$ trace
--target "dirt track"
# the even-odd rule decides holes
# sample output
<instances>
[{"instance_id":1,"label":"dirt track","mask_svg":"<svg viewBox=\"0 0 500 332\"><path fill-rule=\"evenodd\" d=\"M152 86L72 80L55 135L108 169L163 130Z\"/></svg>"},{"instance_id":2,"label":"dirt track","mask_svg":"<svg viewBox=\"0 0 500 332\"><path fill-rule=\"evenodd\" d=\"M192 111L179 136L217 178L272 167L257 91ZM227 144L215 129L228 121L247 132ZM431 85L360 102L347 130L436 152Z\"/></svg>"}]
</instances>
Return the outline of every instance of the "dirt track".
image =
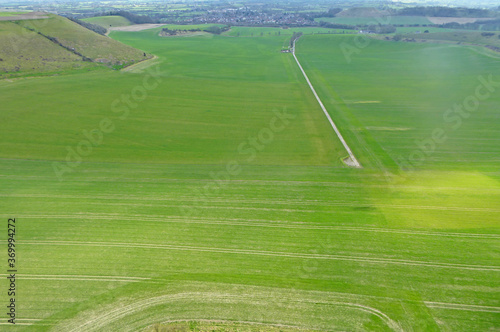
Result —
<instances>
[{"instance_id":1,"label":"dirt track","mask_svg":"<svg viewBox=\"0 0 500 332\"><path fill-rule=\"evenodd\" d=\"M311 90L328 120L339 139L349 155L348 157L343 159L343 162L347 165L351 167L362 168L361 164L357 160L352 151L338 129L316 92L313 86L304 70L296 56L295 52L296 40L294 40L292 47L292 54L297 64L303 75Z\"/></svg>"},{"instance_id":2,"label":"dirt track","mask_svg":"<svg viewBox=\"0 0 500 332\"><path fill-rule=\"evenodd\" d=\"M115 27L109 28L109 31L140 31L144 30L149 29L160 27L166 25L164 24L138 24L134 25L118 27Z\"/></svg>"}]
</instances>

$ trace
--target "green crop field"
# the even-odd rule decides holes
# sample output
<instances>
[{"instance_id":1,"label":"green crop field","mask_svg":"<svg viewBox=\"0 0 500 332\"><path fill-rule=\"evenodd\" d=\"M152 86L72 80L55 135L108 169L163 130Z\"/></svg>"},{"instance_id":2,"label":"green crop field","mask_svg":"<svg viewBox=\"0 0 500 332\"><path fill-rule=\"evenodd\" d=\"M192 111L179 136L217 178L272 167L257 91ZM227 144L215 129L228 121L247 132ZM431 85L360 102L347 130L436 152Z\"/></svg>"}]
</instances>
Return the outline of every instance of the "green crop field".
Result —
<instances>
[{"instance_id":1,"label":"green crop field","mask_svg":"<svg viewBox=\"0 0 500 332\"><path fill-rule=\"evenodd\" d=\"M121 16L97 16L99 17L94 17L83 19L83 21L99 25L105 28L127 26L131 25L131 22L127 19Z\"/></svg>"},{"instance_id":2,"label":"green crop field","mask_svg":"<svg viewBox=\"0 0 500 332\"><path fill-rule=\"evenodd\" d=\"M123 71L97 71L60 76L0 81L0 193L3 219L16 218L17 326L9 326L6 314L0 320L4 331L153 331L162 327L172 330L288 331L305 330L338 331L483 331L499 329L500 249L500 139L498 109L500 101L500 61L477 47L442 44L362 40L352 35L305 34L297 41L297 57L363 168L351 169L340 161L347 154L326 119L290 53L279 52L291 37L285 30L236 28L221 36L159 37L160 28L136 32L111 32L114 39L158 57ZM0 289L8 290L8 275L3 273ZM454 113L454 104L466 105ZM6 290L1 303L9 303Z\"/></svg>"}]
</instances>

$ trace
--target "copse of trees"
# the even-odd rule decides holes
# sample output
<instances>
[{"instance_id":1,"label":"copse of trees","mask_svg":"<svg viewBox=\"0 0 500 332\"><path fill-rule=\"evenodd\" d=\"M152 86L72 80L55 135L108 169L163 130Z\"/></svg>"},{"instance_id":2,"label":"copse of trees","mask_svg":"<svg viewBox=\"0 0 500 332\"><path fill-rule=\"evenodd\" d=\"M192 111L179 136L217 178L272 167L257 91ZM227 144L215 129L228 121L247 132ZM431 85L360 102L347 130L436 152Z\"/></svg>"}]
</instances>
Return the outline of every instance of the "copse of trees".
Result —
<instances>
[{"instance_id":1,"label":"copse of trees","mask_svg":"<svg viewBox=\"0 0 500 332\"><path fill-rule=\"evenodd\" d=\"M180 34L178 33L196 32L200 31L202 30L198 28L194 29L185 29L183 30L179 29L175 29L163 28L162 31L162 35L166 35L173 36Z\"/></svg>"},{"instance_id":2,"label":"copse of trees","mask_svg":"<svg viewBox=\"0 0 500 332\"><path fill-rule=\"evenodd\" d=\"M331 23L323 21L320 21L319 23L320 27L328 28L333 29L341 29L352 30L356 29L356 27L352 25L341 24Z\"/></svg>"},{"instance_id":3,"label":"copse of trees","mask_svg":"<svg viewBox=\"0 0 500 332\"><path fill-rule=\"evenodd\" d=\"M229 30L229 27L227 26L219 27L221 26L212 26L203 30L203 31L208 32L214 34L220 34L224 32Z\"/></svg>"}]
</instances>

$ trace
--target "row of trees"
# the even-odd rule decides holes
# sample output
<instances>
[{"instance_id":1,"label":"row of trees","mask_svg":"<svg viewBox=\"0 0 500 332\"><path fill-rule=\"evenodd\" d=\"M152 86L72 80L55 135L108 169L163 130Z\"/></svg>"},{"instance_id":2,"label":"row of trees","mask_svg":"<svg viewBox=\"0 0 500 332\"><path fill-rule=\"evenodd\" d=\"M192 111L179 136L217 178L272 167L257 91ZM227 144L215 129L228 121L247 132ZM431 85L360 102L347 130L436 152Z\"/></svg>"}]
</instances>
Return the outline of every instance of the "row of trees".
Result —
<instances>
[{"instance_id":1,"label":"row of trees","mask_svg":"<svg viewBox=\"0 0 500 332\"><path fill-rule=\"evenodd\" d=\"M73 47L69 47L63 44L56 38L45 34L30 27L22 25L19 21L13 21L13 23L17 24L22 27L33 32L34 32L43 37L74 54L79 56L81 57L83 61L92 62L94 61L90 58L89 58L77 51Z\"/></svg>"},{"instance_id":2,"label":"row of trees","mask_svg":"<svg viewBox=\"0 0 500 332\"><path fill-rule=\"evenodd\" d=\"M73 17L68 17L68 19L90 30L102 35L105 35L107 31L107 29L99 25L98 25L83 21Z\"/></svg>"},{"instance_id":3,"label":"row of trees","mask_svg":"<svg viewBox=\"0 0 500 332\"><path fill-rule=\"evenodd\" d=\"M201 31L201 29L197 28L198 29L193 29L185 30L187 29L182 30L176 29L163 28L162 30L162 34L164 35L168 35L173 36L180 34L178 33L196 32Z\"/></svg>"},{"instance_id":4,"label":"row of trees","mask_svg":"<svg viewBox=\"0 0 500 332\"><path fill-rule=\"evenodd\" d=\"M332 29L341 29L352 30L356 29L356 26L344 24L339 24L326 22L324 21L320 21L319 24L320 28L321 27Z\"/></svg>"},{"instance_id":5,"label":"row of trees","mask_svg":"<svg viewBox=\"0 0 500 332\"><path fill-rule=\"evenodd\" d=\"M175 29L163 28L162 30L162 34L164 35L168 35L173 36L178 34L181 32L187 33L188 32L194 32L203 31L214 34L220 34L224 32L229 30L228 26L211 26L207 28L202 30L198 28L194 29L183 29L185 30Z\"/></svg>"},{"instance_id":6,"label":"row of trees","mask_svg":"<svg viewBox=\"0 0 500 332\"><path fill-rule=\"evenodd\" d=\"M294 32L290 40L290 49L292 49L294 44L297 39L301 37L303 33L301 32Z\"/></svg>"}]
</instances>

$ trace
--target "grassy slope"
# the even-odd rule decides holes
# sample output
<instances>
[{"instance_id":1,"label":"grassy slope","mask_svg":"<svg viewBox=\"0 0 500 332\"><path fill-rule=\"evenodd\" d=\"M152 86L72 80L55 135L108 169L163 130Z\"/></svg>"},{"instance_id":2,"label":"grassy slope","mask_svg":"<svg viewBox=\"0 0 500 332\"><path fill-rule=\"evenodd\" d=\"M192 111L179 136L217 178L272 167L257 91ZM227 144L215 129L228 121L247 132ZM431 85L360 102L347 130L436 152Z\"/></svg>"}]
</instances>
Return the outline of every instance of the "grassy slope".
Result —
<instances>
[{"instance_id":1,"label":"grassy slope","mask_svg":"<svg viewBox=\"0 0 500 332\"><path fill-rule=\"evenodd\" d=\"M98 17L94 17L83 19L83 21L99 25L107 29L111 27L113 27L128 26L132 24L129 20L121 16L100 16Z\"/></svg>"},{"instance_id":2,"label":"grassy slope","mask_svg":"<svg viewBox=\"0 0 500 332\"><path fill-rule=\"evenodd\" d=\"M124 65L143 60L151 55L144 57L144 52L95 33L63 17L52 15L49 19L25 20L15 22L7 21L0 21L0 74L5 77L11 77L53 73L61 73L76 69L98 69L100 62L115 65ZM36 33L40 32L47 36L55 38L66 47L71 48L94 61L93 63L82 61L82 57Z\"/></svg>"},{"instance_id":3,"label":"grassy slope","mask_svg":"<svg viewBox=\"0 0 500 332\"><path fill-rule=\"evenodd\" d=\"M398 173L392 161L395 152L405 154L412 139L424 137L428 129L439 124L439 109L451 101L431 89L436 88L458 101L485 68L499 73L491 59L458 47L375 42L347 65L337 51L341 36L303 36L298 44L299 56L321 96L365 166L364 170L342 169L331 143L338 145L289 55L278 52L289 37L241 38L220 37L158 38L156 30L137 33L113 33L114 38L160 56L163 82L123 122L109 111L112 100L141 83L144 75L139 72L83 75L0 83L6 106L2 113L2 158L1 171L3 217L19 217L20 273L43 279L19 279L23 291L18 296L20 318L46 319L28 330L43 330L55 324L65 331L87 323L86 330L136 330L156 322L179 319L217 319L251 321L326 329L386 331L396 323L406 331L438 330L469 331L498 327L497 271L480 270L477 265L494 266L499 257L497 207L500 196L498 161L484 154L479 165L471 157L457 165L453 154L436 153L417 173ZM298 118L259 154L255 162L243 162L241 173L207 192L204 185L213 184L210 173L223 172L225 160L242 160L234 147L267 125L272 108L287 106ZM51 168L51 160L64 158L65 145L75 146L82 137L81 129L91 130L104 117L112 117L118 128L77 168L59 183ZM494 106L499 103L493 98L454 138L479 137L478 130L489 135L485 141L452 140L447 150L483 148L498 156L496 145L482 145L498 139L488 126L495 126ZM452 311L423 301L489 306L494 309L456 306ZM454 83L450 68L462 62L463 84ZM395 61L401 71L394 70L383 59L394 52ZM81 276L62 280L49 280L53 274ZM150 280L104 278L98 276L144 277ZM47 95L53 90L62 92L58 100ZM394 132L386 129L403 126L412 130ZM381 104L360 104L354 102L375 100ZM394 172L389 183L383 170ZM340 109L334 99L346 102Z\"/></svg>"},{"instance_id":4,"label":"grassy slope","mask_svg":"<svg viewBox=\"0 0 500 332\"><path fill-rule=\"evenodd\" d=\"M20 22L22 26L29 27L41 32L46 35L57 38L57 40L67 47L72 48L83 55L96 61L115 64L130 63L144 59L143 52L139 50L115 41L107 37L95 33L63 17L53 15L51 18L46 20L42 26L35 21L29 20Z\"/></svg>"},{"instance_id":5,"label":"grassy slope","mask_svg":"<svg viewBox=\"0 0 500 332\"><path fill-rule=\"evenodd\" d=\"M95 64L83 62L80 57L53 43L34 32L27 30L12 22L5 21L0 23L0 59L0 74L15 73L22 73L24 74L46 72L63 71L70 69L95 67Z\"/></svg>"}]
</instances>

